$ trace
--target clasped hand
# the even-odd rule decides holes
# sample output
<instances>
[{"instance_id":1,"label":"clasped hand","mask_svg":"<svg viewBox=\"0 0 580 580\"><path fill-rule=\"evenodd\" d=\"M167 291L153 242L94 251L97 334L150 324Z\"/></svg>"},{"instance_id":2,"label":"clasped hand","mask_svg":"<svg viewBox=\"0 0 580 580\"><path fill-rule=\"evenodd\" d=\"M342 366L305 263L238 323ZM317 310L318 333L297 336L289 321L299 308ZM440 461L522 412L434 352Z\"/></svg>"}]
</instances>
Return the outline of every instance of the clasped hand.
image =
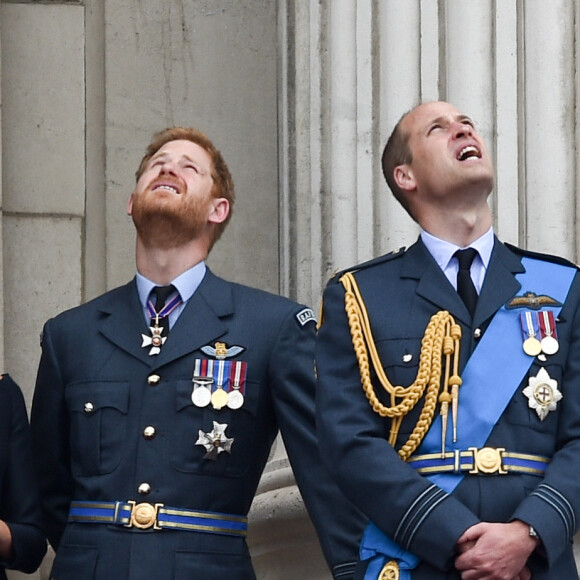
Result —
<instances>
[{"instance_id":1,"label":"clasped hand","mask_svg":"<svg viewBox=\"0 0 580 580\"><path fill-rule=\"evenodd\" d=\"M492 523L482 522L475 525L465 531L458 541L456 546L458 555L455 561L455 566L461 573L462 580L530 580L531 573L526 564L529 557L537 545L538 540L529 535L529 526L523 522L517 520L509 523Z\"/></svg>"}]
</instances>

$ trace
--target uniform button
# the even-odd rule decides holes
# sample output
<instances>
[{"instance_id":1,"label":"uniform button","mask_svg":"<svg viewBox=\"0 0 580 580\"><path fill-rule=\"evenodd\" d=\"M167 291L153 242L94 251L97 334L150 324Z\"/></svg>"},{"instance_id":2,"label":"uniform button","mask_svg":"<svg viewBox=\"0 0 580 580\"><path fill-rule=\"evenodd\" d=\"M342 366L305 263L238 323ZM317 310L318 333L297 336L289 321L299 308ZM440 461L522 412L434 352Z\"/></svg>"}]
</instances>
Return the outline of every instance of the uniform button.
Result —
<instances>
[{"instance_id":1,"label":"uniform button","mask_svg":"<svg viewBox=\"0 0 580 580\"><path fill-rule=\"evenodd\" d=\"M481 328L476 328L473 333L473 335L475 339L479 339L481 337L482 333Z\"/></svg>"},{"instance_id":2,"label":"uniform button","mask_svg":"<svg viewBox=\"0 0 580 580\"><path fill-rule=\"evenodd\" d=\"M157 385L160 381L161 377L160 376L156 374L151 374L147 379L148 384L151 385Z\"/></svg>"},{"instance_id":3,"label":"uniform button","mask_svg":"<svg viewBox=\"0 0 580 580\"><path fill-rule=\"evenodd\" d=\"M92 413L94 409L94 405L90 402L86 402L84 406L84 412L88 414Z\"/></svg>"},{"instance_id":4,"label":"uniform button","mask_svg":"<svg viewBox=\"0 0 580 580\"><path fill-rule=\"evenodd\" d=\"M141 495L147 495L149 494L151 490L151 486L147 483L143 483L139 485L138 489L138 493Z\"/></svg>"},{"instance_id":5,"label":"uniform button","mask_svg":"<svg viewBox=\"0 0 580 580\"><path fill-rule=\"evenodd\" d=\"M414 356L410 353L406 353L408 354L403 355L402 360L404 363L408 363L412 361L413 357Z\"/></svg>"},{"instance_id":6,"label":"uniform button","mask_svg":"<svg viewBox=\"0 0 580 580\"><path fill-rule=\"evenodd\" d=\"M153 439L156 433L156 429L152 426L147 426L144 430L143 432L144 438L148 440Z\"/></svg>"}]
</instances>

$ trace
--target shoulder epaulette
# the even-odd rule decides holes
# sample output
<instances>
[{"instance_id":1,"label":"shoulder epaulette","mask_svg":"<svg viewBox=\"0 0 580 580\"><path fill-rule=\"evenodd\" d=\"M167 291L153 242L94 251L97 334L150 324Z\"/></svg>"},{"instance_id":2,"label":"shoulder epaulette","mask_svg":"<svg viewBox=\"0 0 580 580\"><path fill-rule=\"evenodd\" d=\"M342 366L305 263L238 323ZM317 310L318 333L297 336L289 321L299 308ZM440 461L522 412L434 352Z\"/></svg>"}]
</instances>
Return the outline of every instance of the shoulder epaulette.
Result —
<instances>
[{"instance_id":1,"label":"shoulder epaulette","mask_svg":"<svg viewBox=\"0 0 580 580\"><path fill-rule=\"evenodd\" d=\"M573 268L580 269L580 266L562 257L554 255L536 252L518 247L508 243L503 244L515 253L519 255L531 258L554 263Z\"/></svg>"},{"instance_id":2,"label":"shoulder epaulette","mask_svg":"<svg viewBox=\"0 0 580 580\"><path fill-rule=\"evenodd\" d=\"M357 265L334 273L331 279L332 283L339 280L341 276L348 272L355 272L401 257L405 252L407 248L404 246L395 250Z\"/></svg>"}]
</instances>

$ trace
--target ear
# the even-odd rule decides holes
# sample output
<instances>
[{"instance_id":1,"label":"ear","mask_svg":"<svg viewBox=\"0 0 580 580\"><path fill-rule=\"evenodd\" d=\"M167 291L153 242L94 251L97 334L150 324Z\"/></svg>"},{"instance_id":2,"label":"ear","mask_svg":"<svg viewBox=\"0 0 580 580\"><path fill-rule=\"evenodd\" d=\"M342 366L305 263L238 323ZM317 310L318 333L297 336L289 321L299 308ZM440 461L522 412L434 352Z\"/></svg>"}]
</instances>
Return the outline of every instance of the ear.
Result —
<instances>
[{"instance_id":1,"label":"ear","mask_svg":"<svg viewBox=\"0 0 580 580\"><path fill-rule=\"evenodd\" d=\"M133 197L134 193L132 193L129 198L128 200L127 209L127 215L132 215Z\"/></svg>"},{"instance_id":2,"label":"ear","mask_svg":"<svg viewBox=\"0 0 580 580\"><path fill-rule=\"evenodd\" d=\"M398 165L394 170L394 179L399 188L404 191L412 191L416 189L416 183L413 172L411 168L408 164Z\"/></svg>"},{"instance_id":3,"label":"ear","mask_svg":"<svg viewBox=\"0 0 580 580\"><path fill-rule=\"evenodd\" d=\"M225 198L214 198L212 201L212 207L210 210L208 217L208 222L217 224L222 223L226 220L229 214L230 208L229 201Z\"/></svg>"}]
</instances>

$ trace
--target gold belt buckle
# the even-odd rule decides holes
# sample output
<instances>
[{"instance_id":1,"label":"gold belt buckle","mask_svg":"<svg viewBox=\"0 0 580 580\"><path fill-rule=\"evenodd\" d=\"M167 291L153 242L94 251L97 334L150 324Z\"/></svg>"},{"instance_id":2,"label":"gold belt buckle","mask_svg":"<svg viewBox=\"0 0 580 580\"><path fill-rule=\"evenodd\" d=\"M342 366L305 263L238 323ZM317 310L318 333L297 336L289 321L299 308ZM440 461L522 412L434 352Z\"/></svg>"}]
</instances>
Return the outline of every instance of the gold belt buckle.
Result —
<instances>
[{"instance_id":1,"label":"gold belt buckle","mask_svg":"<svg viewBox=\"0 0 580 580\"><path fill-rule=\"evenodd\" d=\"M468 472L471 474L477 474L481 473L486 474L507 474L507 471L503 467L503 453L506 448L498 448L486 447L479 449L475 447L470 447L469 450L473 455L473 469Z\"/></svg>"},{"instance_id":2,"label":"gold belt buckle","mask_svg":"<svg viewBox=\"0 0 580 580\"><path fill-rule=\"evenodd\" d=\"M382 568L380 572L377 580L399 580L400 576L399 565L393 560L391 560Z\"/></svg>"},{"instance_id":3,"label":"gold belt buckle","mask_svg":"<svg viewBox=\"0 0 580 580\"><path fill-rule=\"evenodd\" d=\"M164 503L157 503L154 505L145 502L137 504L132 500L127 501L132 507L130 521L125 527L135 527L139 529L148 529L152 527L156 530L160 530L161 528L157 523L158 512L160 507L163 507Z\"/></svg>"}]
</instances>

